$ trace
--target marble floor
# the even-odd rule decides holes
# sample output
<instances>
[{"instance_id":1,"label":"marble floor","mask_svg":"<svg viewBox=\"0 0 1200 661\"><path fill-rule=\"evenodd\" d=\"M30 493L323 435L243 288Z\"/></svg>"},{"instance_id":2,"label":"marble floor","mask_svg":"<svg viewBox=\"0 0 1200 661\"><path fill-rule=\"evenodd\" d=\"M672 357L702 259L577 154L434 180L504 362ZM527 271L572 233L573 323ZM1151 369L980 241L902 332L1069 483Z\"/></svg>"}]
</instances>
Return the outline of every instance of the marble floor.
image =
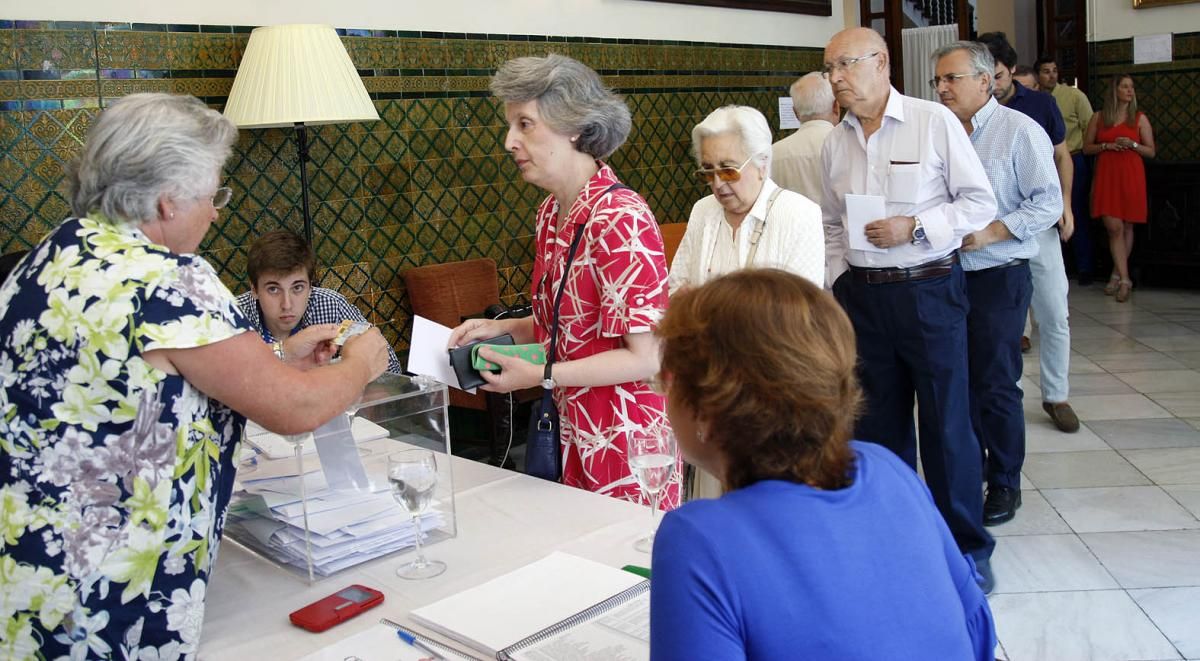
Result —
<instances>
[{"instance_id":1,"label":"marble floor","mask_svg":"<svg viewBox=\"0 0 1200 661\"><path fill-rule=\"evenodd\" d=\"M1023 504L1014 520L991 529L998 539L992 562L997 584L989 600L996 619L1000 644L995 656L1013 661L1200 659L1200 292L1140 289L1123 305L1103 295L1100 284L1071 290L1071 402L1084 425L1076 435L1057 432L1041 408L1037 342L1025 360L1024 379L1028 453L1023 473Z\"/></svg>"}]
</instances>

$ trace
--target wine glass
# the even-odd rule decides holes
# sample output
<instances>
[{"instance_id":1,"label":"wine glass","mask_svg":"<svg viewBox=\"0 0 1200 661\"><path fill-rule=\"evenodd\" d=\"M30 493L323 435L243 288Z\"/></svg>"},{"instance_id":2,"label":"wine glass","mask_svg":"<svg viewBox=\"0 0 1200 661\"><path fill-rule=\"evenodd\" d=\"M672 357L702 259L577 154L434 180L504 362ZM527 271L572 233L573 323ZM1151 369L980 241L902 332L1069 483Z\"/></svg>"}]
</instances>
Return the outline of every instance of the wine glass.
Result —
<instances>
[{"instance_id":1,"label":"wine glass","mask_svg":"<svg viewBox=\"0 0 1200 661\"><path fill-rule=\"evenodd\" d=\"M407 579L426 579L442 574L446 569L446 563L439 561L429 561L424 556L421 545L420 515L432 502L438 478L436 461L433 451L418 449L396 452L388 455L388 476L393 497L412 517L415 540L416 559L396 569L397 576Z\"/></svg>"},{"instance_id":2,"label":"wine glass","mask_svg":"<svg viewBox=\"0 0 1200 661\"><path fill-rule=\"evenodd\" d=\"M635 541L634 548L639 551L648 553L652 550L657 523L659 508L659 496L670 482L674 474L677 463L678 453L676 441L672 430L664 425L653 429L635 431L630 435L627 451L628 460L631 470L641 489L651 504L651 520L649 534Z\"/></svg>"}]
</instances>

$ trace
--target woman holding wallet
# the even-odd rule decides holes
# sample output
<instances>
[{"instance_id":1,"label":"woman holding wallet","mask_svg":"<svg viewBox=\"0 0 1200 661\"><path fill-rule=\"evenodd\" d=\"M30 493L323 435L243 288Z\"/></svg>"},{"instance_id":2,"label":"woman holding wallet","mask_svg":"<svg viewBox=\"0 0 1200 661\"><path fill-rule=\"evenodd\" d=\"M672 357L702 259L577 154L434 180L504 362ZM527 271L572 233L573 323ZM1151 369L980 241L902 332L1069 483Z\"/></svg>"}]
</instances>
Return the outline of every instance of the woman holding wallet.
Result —
<instances>
[{"instance_id":1,"label":"woman holding wallet","mask_svg":"<svg viewBox=\"0 0 1200 661\"><path fill-rule=\"evenodd\" d=\"M516 343L538 342L550 348L556 295L562 291L555 353L549 383L541 367L482 347L479 355L502 366L500 373L484 372L490 392L508 392L540 385L552 389L561 420L562 483L638 503L643 498L625 457L629 434L665 425L665 401L646 382L658 372L658 344L652 333L667 304L666 264L658 225L644 198L622 184L604 160L623 144L631 129L630 111L622 99L605 88L597 73L575 60L561 55L516 58L504 64L493 78L490 89L503 101L508 129L505 144L524 180L550 193L536 211L535 258L532 281L533 316L520 320L469 320L454 330L449 343L453 347L510 333ZM679 487L677 475L659 498L665 510L678 505ZM580 232L576 254L569 260L570 247Z\"/></svg>"},{"instance_id":2,"label":"woman holding wallet","mask_svg":"<svg viewBox=\"0 0 1200 661\"><path fill-rule=\"evenodd\" d=\"M657 333L662 342L662 378L667 390L669 417L685 458L719 477L727 492L718 499L695 500L666 515L654 538L651 593L651 659L702 659L993 659L996 640L991 613L968 556L963 556L918 475L884 447L849 440L862 396L855 374L856 348L853 326L833 297L811 282L783 270L742 270L675 294Z\"/></svg>"}]
</instances>

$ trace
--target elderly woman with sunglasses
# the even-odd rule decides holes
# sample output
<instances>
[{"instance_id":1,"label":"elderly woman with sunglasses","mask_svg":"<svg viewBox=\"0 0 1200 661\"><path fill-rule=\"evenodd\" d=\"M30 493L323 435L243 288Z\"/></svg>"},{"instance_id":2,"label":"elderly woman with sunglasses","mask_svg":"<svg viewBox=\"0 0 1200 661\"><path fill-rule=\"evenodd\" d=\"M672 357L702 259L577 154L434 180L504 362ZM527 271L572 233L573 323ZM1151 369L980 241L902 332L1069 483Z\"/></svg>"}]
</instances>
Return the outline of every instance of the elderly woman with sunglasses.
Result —
<instances>
[{"instance_id":1,"label":"elderly woman with sunglasses","mask_svg":"<svg viewBox=\"0 0 1200 661\"><path fill-rule=\"evenodd\" d=\"M193 253L231 195L218 181L237 132L231 122L193 97L138 93L116 101L99 115L68 178L74 214L35 245L0 288L0 479L0 601L6 605L0 617L4 658L195 658L208 583L234 479L234 460L246 416L285 435L311 430L341 412L387 367L387 344L376 329L345 343L340 364L305 370L327 358L334 330L315 330L290 338L281 362L259 338L207 261Z\"/></svg>"},{"instance_id":2,"label":"elderly woman with sunglasses","mask_svg":"<svg viewBox=\"0 0 1200 661\"><path fill-rule=\"evenodd\" d=\"M707 183L712 194L698 201L693 207L685 233L669 271L670 290L674 293L687 286L699 286L718 276L747 267L774 267L802 276L819 287L824 285L824 239L820 206L801 194L781 188L771 178L772 136L766 118L755 108L729 105L715 110L692 130L693 154L699 166L695 176ZM722 491L718 480L702 470L691 468L691 497L717 497Z\"/></svg>"},{"instance_id":3,"label":"elderly woman with sunglasses","mask_svg":"<svg viewBox=\"0 0 1200 661\"><path fill-rule=\"evenodd\" d=\"M772 135L766 119L758 110L745 106L724 106L710 114L692 130L693 154L699 167L695 175L707 184L712 194L698 201L693 207L685 234L671 266L669 282L672 292L688 285L700 285L720 275L749 266L779 268L804 277L820 287L824 283L824 243L820 206L802 195L780 188L771 178Z\"/></svg>"},{"instance_id":4,"label":"elderly woman with sunglasses","mask_svg":"<svg viewBox=\"0 0 1200 661\"><path fill-rule=\"evenodd\" d=\"M550 193L537 209L532 280L533 316L520 320L469 320L451 332L451 347L508 333L519 343L539 342L555 351L550 379L544 379L543 367L481 349L479 355L502 366L499 373L484 372L487 391L504 392L540 385L553 391L561 422L562 483L636 503L643 498L628 464L627 443L633 433L665 425L665 401L648 383L658 370L658 345L652 333L667 304L666 271L662 237L650 208L639 194L620 183L615 172L603 161L624 143L631 129L631 113L623 100L607 89L595 71L566 56L515 58L501 66L490 83L492 91L503 101L508 130L504 144L524 180ZM662 492L659 503L666 510L678 504L679 485L677 478ZM556 343L551 345L556 305L561 309ZM572 244L578 252L571 260Z\"/></svg>"}]
</instances>

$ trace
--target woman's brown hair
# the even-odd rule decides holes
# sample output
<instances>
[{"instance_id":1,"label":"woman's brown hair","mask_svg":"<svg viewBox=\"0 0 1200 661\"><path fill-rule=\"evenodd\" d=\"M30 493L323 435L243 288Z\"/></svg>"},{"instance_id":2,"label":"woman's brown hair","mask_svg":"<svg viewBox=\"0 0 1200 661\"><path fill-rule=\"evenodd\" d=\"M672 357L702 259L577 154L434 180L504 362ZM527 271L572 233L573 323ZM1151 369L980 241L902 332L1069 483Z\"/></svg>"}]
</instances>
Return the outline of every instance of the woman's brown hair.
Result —
<instances>
[{"instance_id":1,"label":"woman's brown hair","mask_svg":"<svg viewBox=\"0 0 1200 661\"><path fill-rule=\"evenodd\" d=\"M825 489L841 488L852 482L853 453L848 444L862 396L855 374L856 353L853 326L832 296L801 277L775 269L742 270L673 295L668 310L657 332L662 341L662 371L670 382L668 394L694 412L705 434L704 442L717 444L726 458L727 474L721 477L727 489L734 490L767 479L786 480Z\"/></svg>"},{"instance_id":2,"label":"woman's brown hair","mask_svg":"<svg viewBox=\"0 0 1200 661\"><path fill-rule=\"evenodd\" d=\"M1118 112L1120 102L1117 97L1117 90L1122 80L1126 79L1133 80L1131 75L1123 73L1112 76L1105 92L1102 110L1103 126L1113 126L1117 124ZM1134 98L1128 103L1125 122L1127 126L1136 127L1137 123L1138 104L1135 90Z\"/></svg>"}]
</instances>

